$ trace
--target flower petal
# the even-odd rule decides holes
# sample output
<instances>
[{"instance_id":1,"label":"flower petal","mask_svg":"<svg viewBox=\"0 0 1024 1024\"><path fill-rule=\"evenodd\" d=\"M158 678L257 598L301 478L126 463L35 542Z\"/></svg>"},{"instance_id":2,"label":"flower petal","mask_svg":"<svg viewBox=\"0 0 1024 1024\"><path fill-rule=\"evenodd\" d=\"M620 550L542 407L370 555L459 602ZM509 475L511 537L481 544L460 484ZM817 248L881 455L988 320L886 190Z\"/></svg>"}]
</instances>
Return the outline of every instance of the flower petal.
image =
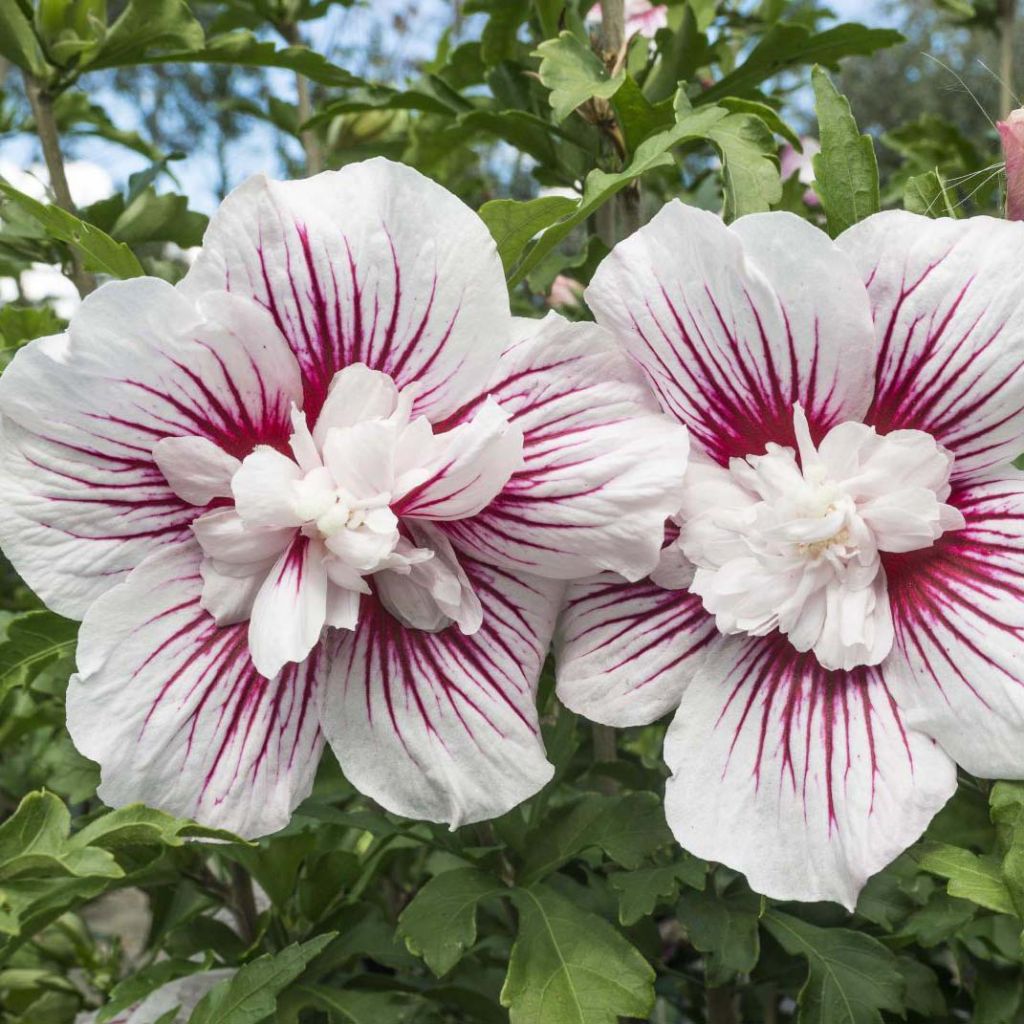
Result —
<instances>
[{"instance_id":1,"label":"flower petal","mask_svg":"<svg viewBox=\"0 0 1024 1024\"><path fill-rule=\"evenodd\" d=\"M992 467L1005 465L1024 450L1024 296L1019 283L1019 269L1024 257L1024 225L983 217L935 220L903 211L889 211L869 218L845 232L836 243L852 257L868 287L879 345L874 402L865 419L883 434L903 427L926 431L954 454L953 480L965 480Z\"/></svg>"},{"instance_id":2,"label":"flower petal","mask_svg":"<svg viewBox=\"0 0 1024 1024\"><path fill-rule=\"evenodd\" d=\"M77 674L68 689L68 727L79 750L102 766L101 798L113 807L140 801L174 814L251 837L276 831L286 824L294 808L310 791L323 744L315 712L324 660L318 651L301 666L291 665L270 681L257 672L248 657L245 625L220 628L199 606L201 553L194 543L174 545L149 557L121 584L95 602L80 629Z\"/></svg>"},{"instance_id":3,"label":"flower petal","mask_svg":"<svg viewBox=\"0 0 1024 1024\"><path fill-rule=\"evenodd\" d=\"M255 529L273 529L296 528L304 523L304 517L295 509L293 485L303 477L299 467L291 458L272 448L264 446L246 457L240 469L232 478L232 490L238 515L246 526Z\"/></svg>"},{"instance_id":4,"label":"flower petal","mask_svg":"<svg viewBox=\"0 0 1024 1024\"><path fill-rule=\"evenodd\" d=\"M399 517L437 521L462 519L479 513L501 492L511 476L523 466L523 436L518 424L510 424L508 412L488 397L476 410L471 419L433 437L428 457L422 468L425 478L405 494L392 506Z\"/></svg>"},{"instance_id":5,"label":"flower petal","mask_svg":"<svg viewBox=\"0 0 1024 1024\"><path fill-rule=\"evenodd\" d=\"M555 648L557 692L564 705L591 720L609 725L624 726L648 724L675 709L710 641L718 635L713 618L703 610L699 597L682 590L667 590L647 580L631 584L612 574L605 574L570 585L556 633Z\"/></svg>"},{"instance_id":6,"label":"flower petal","mask_svg":"<svg viewBox=\"0 0 1024 1024\"><path fill-rule=\"evenodd\" d=\"M894 649L885 665L890 688L910 725L934 737L951 756L972 773L987 777L1024 777L1024 538L1024 474L978 482L954 491L950 500L965 516L966 528L943 535L933 548L898 556L884 556L896 636Z\"/></svg>"},{"instance_id":7,"label":"flower petal","mask_svg":"<svg viewBox=\"0 0 1024 1024\"><path fill-rule=\"evenodd\" d=\"M449 413L484 384L507 341L509 307L504 277L494 242L482 221L454 195L409 167L377 157L301 181L277 182L254 176L233 192L212 218L201 254L180 287L190 294L223 289L253 297L272 314L300 362L306 387L305 412L314 423L336 371L356 362L389 374L401 388L414 381L421 385L416 410L433 418Z\"/></svg>"},{"instance_id":8,"label":"flower petal","mask_svg":"<svg viewBox=\"0 0 1024 1024\"><path fill-rule=\"evenodd\" d=\"M388 418L397 408L399 399L398 390L393 381L387 374L370 369L363 364L353 364L344 368L337 373L330 384L328 393L313 430L313 438L319 446L323 447L329 429L349 427L369 420Z\"/></svg>"},{"instance_id":9,"label":"flower petal","mask_svg":"<svg viewBox=\"0 0 1024 1024\"><path fill-rule=\"evenodd\" d=\"M553 770L545 758L535 705L537 683L553 627L561 584L510 575L462 558L462 564L485 609L483 627L471 637L452 626L437 634L404 627L375 601L365 601L356 633L342 635L324 696L322 715L326 734L349 781L391 811L411 817L459 825L499 816L536 792L550 779Z\"/></svg>"},{"instance_id":10,"label":"flower petal","mask_svg":"<svg viewBox=\"0 0 1024 1024\"><path fill-rule=\"evenodd\" d=\"M268 573L253 603L248 634L250 652L253 664L261 674L273 679L288 663L303 662L317 644L326 622L328 582L323 545L298 533Z\"/></svg>"},{"instance_id":11,"label":"flower petal","mask_svg":"<svg viewBox=\"0 0 1024 1024\"><path fill-rule=\"evenodd\" d=\"M158 441L153 449L154 460L174 493L188 503L204 507L216 497L231 497L231 478L241 464L239 459L225 452L206 437L170 437Z\"/></svg>"},{"instance_id":12,"label":"flower petal","mask_svg":"<svg viewBox=\"0 0 1024 1024\"><path fill-rule=\"evenodd\" d=\"M866 295L852 262L819 230L794 215L779 213L749 215L726 227L717 216L673 201L636 233L619 243L598 269L585 296L599 323L611 330L644 371L665 409L690 428L694 442L719 463L764 451L767 443L794 444L792 420L794 402L802 403L816 440L834 423L860 418L870 402L875 345Z\"/></svg>"},{"instance_id":13,"label":"flower petal","mask_svg":"<svg viewBox=\"0 0 1024 1024\"><path fill-rule=\"evenodd\" d=\"M288 409L300 392L297 365L269 317L254 305L226 295L206 299L199 309L163 281L143 278L107 284L82 303L67 335L34 341L19 352L0 380L0 410L3 414L3 436L0 445L0 544L26 582L57 612L79 618L94 598L120 581L145 555L186 537L197 508L176 494L153 456L154 446L165 437L202 438L228 457L240 457L258 443L281 443L288 437Z\"/></svg>"},{"instance_id":14,"label":"flower petal","mask_svg":"<svg viewBox=\"0 0 1024 1024\"><path fill-rule=\"evenodd\" d=\"M580 578L608 569L633 580L644 576L658 564L664 521L680 507L688 449L686 432L657 410L638 372L616 348L609 335L591 323L571 324L552 313L542 321L517 320L518 341L507 352L489 391L523 432L525 463L491 504L472 519L443 524L446 533L462 548L478 558L511 569L556 578Z\"/></svg>"},{"instance_id":15,"label":"flower petal","mask_svg":"<svg viewBox=\"0 0 1024 1024\"><path fill-rule=\"evenodd\" d=\"M685 691L665 741L665 760L673 773L666 790L666 816L680 844L695 854L744 872L753 890L779 900L835 900L852 910L864 882L913 843L956 788L955 764L926 736L910 729L902 718L879 668L827 673L811 654L800 654L779 634L763 638L719 638Z\"/></svg>"}]
</instances>

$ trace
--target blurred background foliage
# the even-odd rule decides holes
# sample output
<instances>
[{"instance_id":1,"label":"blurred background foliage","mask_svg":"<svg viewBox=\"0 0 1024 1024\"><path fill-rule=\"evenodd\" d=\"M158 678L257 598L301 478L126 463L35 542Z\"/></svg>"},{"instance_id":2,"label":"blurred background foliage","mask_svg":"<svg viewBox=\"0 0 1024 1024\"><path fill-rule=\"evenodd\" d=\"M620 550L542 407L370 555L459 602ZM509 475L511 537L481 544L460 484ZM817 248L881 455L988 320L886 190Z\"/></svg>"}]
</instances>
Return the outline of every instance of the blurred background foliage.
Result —
<instances>
[{"instance_id":1,"label":"blurred background foliage","mask_svg":"<svg viewBox=\"0 0 1024 1024\"><path fill-rule=\"evenodd\" d=\"M184 272L216 202L251 172L295 177L380 154L414 165L479 209L498 241L516 309L587 317L580 293L606 250L674 195L730 217L767 208L791 210L833 232L878 207L903 206L930 215L1000 214L1004 182L995 121L1018 104L1012 86L1024 39L1012 0L849 0L832 8L814 0L673 0L652 37L601 23L586 0L486 0L362 3L333 0L0 0L0 359L32 338L57 332L97 281L147 272L176 281ZM1010 1024L1023 1019L1024 784L963 779L958 793L916 846L869 883L853 915L834 905L785 905L758 897L734 871L689 857L672 842L661 810L663 725L620 731L614 759L556 698L546 672L539 697L555 781L499 822L455 830L397 819L358 795L326 755L314 793L284 832L252 845L140 807L109 811L96 799L96 767L74 750L64 728L63 695L73 662L76 626L44 611L8 568L0 585L0 1022L14 1024L117 1020L168 980L227 968L200 1005L131 1019L228 1024L344 1021L350 1024L612 1024L616 1022L870 1024L893 1020ZM858 185L856 194L838 184L837 161Z\"/></svg>"}]
</instances>

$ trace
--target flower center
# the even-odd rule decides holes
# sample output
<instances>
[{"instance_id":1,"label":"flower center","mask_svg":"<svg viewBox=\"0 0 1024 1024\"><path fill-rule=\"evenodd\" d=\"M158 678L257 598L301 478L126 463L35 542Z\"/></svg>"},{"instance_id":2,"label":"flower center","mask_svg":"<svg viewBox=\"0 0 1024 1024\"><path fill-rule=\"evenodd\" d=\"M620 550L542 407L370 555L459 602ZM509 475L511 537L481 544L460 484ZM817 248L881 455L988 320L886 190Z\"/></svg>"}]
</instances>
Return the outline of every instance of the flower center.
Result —
<instances>
[{"instance_id":1,"label":"flower center","mask_svg":"<svg viewBox=\"0 0 1024 1024\"><path fill-rule=\"evenodd\" d=\"M847 669L881 662L892 647L893 631L882 553L910 551L930 546L946 531L963 527L963 516L947 503L952 457L925 432L905 430L882 436L864 424L849 422L833 428L816 449L800 405L793 412L798 451L771 443L764 454L732 460L728 468L702 464L689 470L692 483L677 544L696 567L691 590L697 593L723 633L761 635L781 630L799 651L812 650L826 669ZM712 497L711 508L701 495Z\"/></svg>"}]
</instances>

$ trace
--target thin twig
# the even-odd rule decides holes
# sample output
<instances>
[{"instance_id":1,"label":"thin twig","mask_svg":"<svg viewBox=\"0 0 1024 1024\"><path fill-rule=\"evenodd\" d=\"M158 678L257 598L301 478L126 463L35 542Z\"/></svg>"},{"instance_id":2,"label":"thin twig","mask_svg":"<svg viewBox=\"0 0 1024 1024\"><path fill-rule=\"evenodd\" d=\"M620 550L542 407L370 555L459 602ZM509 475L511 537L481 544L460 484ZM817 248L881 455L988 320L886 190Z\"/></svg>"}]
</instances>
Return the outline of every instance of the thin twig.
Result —
<instances>
[{"instance_id":1,"label":"thin twig","mask_svg":"<svg viewBox=\"0 0 1024 1024\"><path fill-rule=\"evenodd\" d=\"M56 205L74 216L78 215L70 191L54 113L52 98L37 79L26 71L24 75L26 91L32 111ZM83 298L97 287L95 277L85 269L78 253L71 247L71 267L69 276Z\"/></svg>"},{"instance_id":2,"label":"thin twig","mask_svg":"<svg viewBox=\"0 0 1024 1024\"><path fill-rule=\"evenodd\" d=\"M306 170L309 175L317 174L324 169L324 160L319 138L314 130L306 129L299 132L306 159ZM306 77L300 73L296 73L297 109L299 124L305 124L313 115L309 83ZM277 27L287 43L292 46L303 46L304 42L297 26L294 22L284 22Z\"/></svg>"}]
</instances>

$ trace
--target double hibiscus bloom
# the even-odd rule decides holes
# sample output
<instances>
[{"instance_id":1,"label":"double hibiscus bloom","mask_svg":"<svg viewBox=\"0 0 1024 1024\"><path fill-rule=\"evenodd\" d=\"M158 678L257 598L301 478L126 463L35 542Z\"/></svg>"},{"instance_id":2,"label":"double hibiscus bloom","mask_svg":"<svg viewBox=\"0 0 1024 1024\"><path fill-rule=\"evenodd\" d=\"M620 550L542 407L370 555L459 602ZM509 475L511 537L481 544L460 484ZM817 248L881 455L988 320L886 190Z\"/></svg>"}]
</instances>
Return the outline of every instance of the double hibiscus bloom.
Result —
<instances>
[{"instance_id":1,"label":"double hibiscus bloom","mask_svg":"<svg viewBox=\"0 0 1024 1024\"><path fill-rule=\"evenodd\" d=\"M199 260L177 288L150 278L108 284L84 302L66 334L27 345L0 380L2 547L24 578L55 611L83 620L67 718L78 749L102 765L101 797L113 804L142 801L252 836L280 829L310 789L325 740L353 784L394 812L456 824L497 816L537 791L552 776L539 735L534 694L554 635L559 692L565 704L599 722L633 726L677 710L666 742L668 819L683 846L747 872L754 889L781 898L854 900L865 879L913 841L955 789L955 761L980 776L1024 776L1024 484L1008 463L1024 449L1024 315L1015 273L1024 258L1024 226L991 220L933 221L900 212L872 217L834 241L786 213L747 216L733 225L674 202L608 256L586 294L597 324L512 318L497 251L480 219L446 191L408 168L378 159L293 184L251 179L214 216Z\"/></svg>"}]
</instances>

